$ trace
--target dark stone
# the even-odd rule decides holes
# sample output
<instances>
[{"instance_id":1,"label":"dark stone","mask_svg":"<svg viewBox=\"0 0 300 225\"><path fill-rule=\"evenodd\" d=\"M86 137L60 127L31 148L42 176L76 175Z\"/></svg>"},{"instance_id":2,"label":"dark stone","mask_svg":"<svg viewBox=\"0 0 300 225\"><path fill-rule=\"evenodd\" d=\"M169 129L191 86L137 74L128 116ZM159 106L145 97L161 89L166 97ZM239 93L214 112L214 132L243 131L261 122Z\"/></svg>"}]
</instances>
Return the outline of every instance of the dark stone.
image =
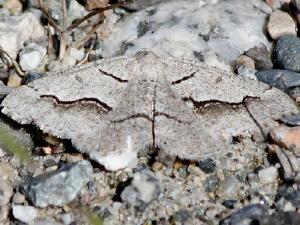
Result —
<instances>
[{"instance_id":1,"label":"dark stone","mask_svg":"<svg viewBox=\"0 0 300 225\"><path fill-rule=\"evenodd\" d=\"M147 21L143 20L145 21L142 21L138 24L137 29L137 37L141 37L142 36L146 33L151 29L151 24Z\"/></svg>"},{"instance_id":2,"label":"dark stone","mask_svg":"<svg viewBox=\"0 0 300 225\"><path fill-rule=\"evenodd\" d=\"M29 72L26 77L25 80L25 82L23 83L27 84L35 80L42 78L46 76L46 74L42 73L33 72Z\"/></svg>"},{"instance_id":3,"label":"dark stone","mask_svg":"<svg viewBox=\"0 0 300 225\"><path fill-rule=\"evenodd\" d=\"M252 48L245 52L246 55L251 58L255 61L255 68L258 69L269 69L273 68L273 64L270 58L268 49L267 48L264 44L260 44Z\"/></svg>"},{"instance_id":4,"label":"dark stone","mask_svg":"<svg viewBox=\"0 0 300 225\"><path fill-rule=\"evenodd\" d=\"M300 38L293 36L283 36L278 40L274 49L274 63L280 68L291 70L296 72L300 72Z\"/></svg>"},{"instance_id":5,"label":"dark stone","mask_svg":"<svg viewBox=\"0 0 300 225\"><path fill-rule=\"evenodd\" d=\"M256 77L257 77L259 81L266 83L279 89L286 92L288 91L288 89L300 86L300 73L293 72L288 70L276 69L272 69L268 70L261 70L256 72Z\"/></svg>"},{"instance_id":6,"label":"dark stone","mask_svg":"<svg viewBox=\"0 0 300 225\"><path fill-rule=\"evenodd\" d=\"M218 188L220 184L220 182L219 178L215 175L212 175L210 176L205 180L204 185L206 191L209 192L215 192Z\"/></svg>"},{"instance_id":7,"label":"dark stone","mask_svg":"<svg viewBox=\"0 0 300 225\"><path fill-rule=\"evenodd\" d=\"M290 201L293 205L294 207L299 208L300 208L300 191L295 191L292 187L284 185L278 188L278 192L277 193L276 198L278 201L281 197L288 201Z\"/></svg>"},{"instance_id":8,"label":"dark stone","mask_svg":"<svg viewBox=\"0 0 300 225\"><path fill-rule=\"evenodd\" d=\"M300 114L295 114L297 115L286 115L281 118L280 117L280 121L287 125L292 126L299 126L300 124Z\"/></svg>"},{"instance_id":9,"label":"dark stone","mask_svg":"<svg viewBox=\"0 0 300 225\"><path fill-rule=\"evenodd\" d=\"M237 202L237 200L231 199L227 200L224 200L222 203L222 205L229 209L234 209L234 207Z\"/></svg>"},{"instance_id":10,"label":"dark stone","mask_svg":"<svg viewBox=\"0 0 300 225\"><path fill-rule=\"evenodd\" d=\"M212 173L214 172L216 168L216 163L212 160L214 159L208 158L207 159L201 160L198 162L198 165L203 172L208 173Z\"/></svg>"},{"instance_id":11,"label":"dark stone","mask_svg":"<svg viewBox=\"0 0 300 225\"><path fill-rule=\"evenodd\" d=\"M271 215L263 216L262 217L258 219L259 225L299 225L300 223L300 214L296 212L275 212L275 213Z\"/></svg>"},{"instance_id":12,"label":"dark stone","mask_svg":"<svg viewBox=\"0 0 300 225\"><path fill-rule=\"evenodd\" d=\"M257 221L260 218L264 216L268 216L268 207L264 205L258 204L253 204L255 205L250 205L246 206L243 208L232 214L223 220L220 224L223 225L235 225L246 224L242 222L248 220L249 220L253 222ZM248 223L251 224L256 224L254 223Z\"/></svg>"}]
</instances>

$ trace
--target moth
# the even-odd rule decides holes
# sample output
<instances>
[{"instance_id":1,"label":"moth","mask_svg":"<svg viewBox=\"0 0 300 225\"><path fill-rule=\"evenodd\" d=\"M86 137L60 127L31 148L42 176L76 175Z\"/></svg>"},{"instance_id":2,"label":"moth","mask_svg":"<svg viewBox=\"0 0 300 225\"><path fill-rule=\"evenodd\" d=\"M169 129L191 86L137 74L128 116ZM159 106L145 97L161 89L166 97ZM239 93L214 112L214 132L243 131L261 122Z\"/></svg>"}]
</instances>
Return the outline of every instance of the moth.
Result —
<instances>
[{"instance_id":1,"label":"moth","mask_svg":"<svg viewBox=\"0 0 300 225\"><path fill-rule=\"evenodd\" d=\"M205 158L221 159L229 154L255 154L257 143L263 143L270 130L278 125L278 121L283 115L299 113L297 107L289 97L279 90L260 82L244 78L222 70L189 60L167 59L159 57L150 51L143 51L138 53L133 57L120 57L96 61L89 64L66 71L52 74L16 89L2 101L2 112L21 124L33 124L43 131L63 139L69 139L78 151L88 154L90 158L102 165L109 170L116 170L127 167L136 162L138 157L153 154L163 163L170 164L177 158L189 160L199 160ZM236 148L237 141L243 144Z\"/></svg>"}]
</instances>

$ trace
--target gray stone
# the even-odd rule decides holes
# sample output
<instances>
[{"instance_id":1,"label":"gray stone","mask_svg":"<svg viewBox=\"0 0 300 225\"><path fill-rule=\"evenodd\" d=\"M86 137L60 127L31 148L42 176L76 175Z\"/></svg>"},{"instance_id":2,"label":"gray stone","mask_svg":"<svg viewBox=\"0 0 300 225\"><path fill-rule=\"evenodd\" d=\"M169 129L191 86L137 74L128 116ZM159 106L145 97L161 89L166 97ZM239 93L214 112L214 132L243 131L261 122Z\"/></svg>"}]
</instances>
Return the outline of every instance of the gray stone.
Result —
<instances>
[{"instance_id":1,"label":"gray stone","mask_svg":"<svg viewBox=\"0 0 300 225\"><path fill-rule=\"evenodd\" d=\"M2 179L1 177L0 180L0 206L4 206L8 204L11 198L13 193L13 189L11 184L7 181Z\"/></svg>"},{"instance_id":2,"label":"gray stone","mask_svg":"<svg viewBox=\"0 0 300 225\"><path fill-rule=\"evenodd\" d=\"M38 216L38 210L31 206L15 205L13 205L12 207L12 211L14 218L15 218L22 222L27 223L32 223Z\"/></svg>"},{"instance_id":3,"label":"gray stone","mask_svg":"<svg viewBox=\"0 0 300 225\"><path fill-rule=\"evenodd\" d=\"M242 66L238 68L237 71L238 75L242 76L249 79L256 80L257 80L257 78L255 74L256 74L257 70L253 69L243 66Z\"/></svg>"},{"instance_id":4,"label":"gray stone","mask_svg":"<svg viewBox=\"0 0 300 225\"><path fill-rule=\"evenodd\" d=\"M151 52L144 51L131 58L119 58L100 60L84 66L59 73L55 73L19 88L6 97L2 103L2 112L22 124L29 124L33 123L44 132L65 139L70 139L75 147L82 153L86 153L109 170L117 170L122 168L135 166L137 159L137 155L146 155L152 152L152 147L158 147L157 159L166 164L170 164L176 158L198 160L209 157L215 160L221 159L229 152L235 151L236 146L231 140L237 136L243 141L249 140L246 145L241 145L241 154L245 160L251 160L251 156L261 158L263 153L257 150L263 140L272 128L278 125L278 119L284 114L300 113L292 99L280 91L265 84L238 76L207 65L187 60L162 59ZM222 164L227 164L232 167L229 160L221 160ZM254 143L253 135L258 143ZM251 150L254 145L256 150Z\"/></svg>"},{"instance_id":5,"label":"gray stone","mask_svg":"<svg viewBox=\"0 0 300 225\"><path fill-rule=\"evenodd\" d=\"M218 188L220 184L220 182L219 178L215 175L212 175L208 177L207 178L204 183L204 187L207 192L215 192Z\"/></svg>"},{"instance_id":6,"label":"gray stone","mask_svg":"<svg viewBox=\"0 0 300 225\"><path fill-rule=\"evenodd\" d=\"M260 225L298 225L300 220L300 214L297 212L282 212L278 211L280 212L275 212L271 215L267 215L261 216L256 220Z\"/></svg>"},{"instance_id":7,"label":"gray stone","mask_svg":"<svg viewBox=\"0 0 300 225\"><path fill-rule=\"evenodd\" d=\"M121 197L124 202L127 202L136 207L141 211L145 210L146 207L154 200L158 198L162 190L161 186L158 179L155 176L150 170L146 169L140 169L135 172L133 179L130 185L126 187L122 193L121 192Z\"/></svg>"},{"instance_id":8,"label":"gray stone","mask_svg":"<svg viewBox=\"0 0 300 225\"><path fill-rule=\"evenodd\" d=\"M213 159L207 158L208 159L200 160L198 163L199 166L201 170L205 172L206 173L212 173L214 172L216 168L216 164Z\"/></svg>"},{"instance_id":9,"label":"gray stone","mask_svg":"<svg viewBox=\"0 0 300 225\"><path fill-rule=\"evenodd\" d=\"M26 46L26 47L22 49L19 55L20 61L21 62L19 62L22 69L22 70L27 71L31 71L37 68L39 68L38 67L46 55L47 51L47 49L46 48L35 43L31 43Z\"/></svg>"},{"instance_id":10,"label":"gray stone","mask_svg":"<svg viewBox=\"0 0 300 225\"><path fill-rule=\"evenodd\" d=\"M279 89L283 91L288 92L289 89L294 88L300 86L300 73L293 72L293 71L278 69L272 69L268 70L261 70L257 71L255 75L259 81L266 83Z\"/></svg>"},{"instance_id":11,"label":"gray stone","mask_svg":"<svg viewBox=\"0 0 300 225\"><path fill-rule=\"evenodd\" d=\"M300 114L295 114L297 115L284 115L281 119L280 117L280 121L281 121L285 124L291 126L299 126L300 124Z\"/></svg>"},{"instance_id":12,"label":"gray stone","mask_svg":"<svg viewBox=\"0 0 300 225\"><path fill-rule=\"evenodd\" d=\"M266 69L271 69L273 66L273 64L270 58L269 52L267 48L264 44L259 44L245 52L246 55L251 58L255 61L255 67L257 70Z\"/></svg>"},{"instance_id":13,"label":"gray stone","mask_svg":"<svg viewBox=\"0 0 300 225\"><path fill-rule=\"evenodd\" d=\"M265 168L261 170L260 169L258 173L258 177L260 181L260 182L264 184L271 183L275 182L278 176L278 169L275 167L267 167L269 168Z\"/></svg>"},{"instance_id":14,"label":"gray stone","mask_svg":"<svg viewBox=\"0 0 300 225\"><path fill-rule=\"evenodd\" d=\"M291 70L296 72L300 72L300 38L293 36L283 36L278 40L274 49L274 63L279 67L285 69Z\"/></svg>"},{"instance_id":15,"label":"gray stone","mask_svg":"<svg viewBox=\"0 0 300 225\"><path fill-rule=\"evenodd\" d=\"M221 182L219 187L216 193L220 198L235 198L237 197L237 193L240 188L240 184L238 180L235 176L231 175L231 176L226 177L224 181Z\"/></svg>"},{"instance_id":16,"label":"gray stone","mask_svg":"<svg viewBox=\"0 0 300 225\"><path fill-rule=\"evenodd\" d=\"M2 81L0 79L0 99L1 99L7 95L12 91L12 88L5 85L4 85Z\"/></svg>"},{"instance_id":17,"label":"gray stone","mask_svg":"<svg viewBox=\"0 0 300 225\"><path fill-rule=\"evenodd\" d=\"M53 205L60 206L68 203L75 199L75 198L83 187L85 185L92 179L93 170L92 166L89 161L84 160L77 163L67 165L56 171L41 175L42 176L35 177L25 183L21 184L21 188L25 194L32 202L35 206L44 207L49 205Z\"/></svg>"},{"instance_id":18,"label":"gray stone","mask_svg":"<svg viewBox=\"0 0 300 225\"><path fill-rule=\"evenodd\" d=\"M130 56L145 48L150 49L161 57L188 58L192 58L196 60L203 61L207 64L216 66L229 69L228 63L232 62L246 50L262 42L269 47L271 45L262 31L268 13L271 13L271 9L262 0L242 1L238 0L222 1L213 1L207 0L203 1L195 0L190 0L188 3L184 0L173 0L171 1L165 1L134 13L120 21L116 24L110 37L104 40L103 45L103 56L108 57L123 54ZM232 7L234 4L234 11Z\"/></svg>"}]
</instances>

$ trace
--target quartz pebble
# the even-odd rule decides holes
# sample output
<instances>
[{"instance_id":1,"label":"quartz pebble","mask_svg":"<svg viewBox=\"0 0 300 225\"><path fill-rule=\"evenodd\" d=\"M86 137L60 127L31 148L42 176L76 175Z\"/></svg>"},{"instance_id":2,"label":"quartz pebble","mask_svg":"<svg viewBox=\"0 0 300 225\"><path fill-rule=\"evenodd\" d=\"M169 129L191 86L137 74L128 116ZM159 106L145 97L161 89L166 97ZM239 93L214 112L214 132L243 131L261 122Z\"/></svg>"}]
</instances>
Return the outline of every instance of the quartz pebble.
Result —
<instances>
[{"instance_id":1,"label":"quartz pebble","mask_svg":"<svg viewBox=\"0 0 300 225\"><path fill-rule=\"evenodd\" d=\"M297 154L298 156L300 153L300 126L290 127L285 126L281 126L273 129L270 133L270 135L273 141L280 146L287 149L291 150Z\"/></svg>"},{"instance_id":2,"label":"quartz pebble","mask_svg":"<svg viewBox=\"0 0 300 225\"><path fill-rule=\"evenodd\" d=\"M296 29L296 25L293 19L288 13L278 10L277 10L271 14L267 27L269 33L273 40L276 40L281 37L285 35L288 35L297 36Z\"/></svg>"},{"instance_id":3,"label":"quartz pebble","mask_svg":"<svg viewBox=\"0 0 300 225\"><path fill-rule=\"evenodd\" d=\"M26 223L30 223L34 221L37 218L38 214L38 210L31 206L15 205L13 205L12 207L12 211L14 218L15 218L22 222Z\"/></svg>"},{"instance_id":4,"label":"quartz pebble","mask_svg":"<svg viewBox=\"0 0 300 225\"><path fill-rule=\"evenodd\" d=\"M269 167L261 170L259 170L258 175L260 182L264 184L268 183L272 183L275 182L278 176L278 171L276 167Z\"/></svg>"},{"instance_id":5,"label":"quartz pebble","mask_svg":"<svg viewBox=\"0 0 300 225\"><path fill-rule=\"evenodd\" d=\"M24 48L22 50L19 55L20 59L20 64L21 68L25 71L31 71L37 68L40 64L45 56L47 52L46 48L43 47L35 43L30 43Z\"/></svg>"},{"instance_id":6,"label":"quartz pebble","mask_svg":"<svg viewBox=\"0 0 300 225\"><path fill-rule=\"evenodd\" d=\"M23 190L25 194L32 202L35 206L44 207L51 205L55 205L60 206L67 203L71 202L78 194L85 184L86 185L92 178L93 170L92 166L89 161L84 160L77 163L67 165L56 171L44 174L40 176L33 178L27 182L21 185L21 189ZM63 189L60 187L64 187Z\"/></svg>"}]
</instances>

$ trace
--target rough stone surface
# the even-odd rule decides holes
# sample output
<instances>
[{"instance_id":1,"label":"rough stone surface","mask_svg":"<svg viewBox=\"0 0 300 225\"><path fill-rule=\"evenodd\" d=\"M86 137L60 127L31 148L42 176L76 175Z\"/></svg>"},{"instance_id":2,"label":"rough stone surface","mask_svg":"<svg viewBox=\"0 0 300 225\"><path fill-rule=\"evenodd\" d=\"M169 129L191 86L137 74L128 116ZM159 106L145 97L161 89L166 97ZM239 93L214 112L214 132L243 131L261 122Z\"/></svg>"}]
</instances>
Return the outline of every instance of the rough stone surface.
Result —
<instances>
[{"instance_id":1,"label":"rough stone surface","mask_svg":"<svg viewBox=\"0 0 300 225\"><path fill-rule=\"evenodd\" d=\"M0 206L4 206L8 204L10 200L13 193L13 189L12 186L9 181L3 180L1 177L0 180Z\"/></svg>"},{"instance_id":2,"label":"rough stone surface","mask_svg":"<svg viewBox=\"0 0 300 225\"><path fill-rule=\"evenodd\" d=\"M92 177L93 169L89 161L80 161L80 162L64 166L60 170L52 172L33 178L25 183L21 185L21 189L23 190L25 194L31 201L35 206L44 207L50 205L54 205L61 206L70 202L75 198L83 187Z\"/></svg>"},{"instance_id":3,"label":"rough stone surface","mask_svg":"<svg viewBox=\"0 0 300 225\"><path fill-rule=\"evenodd\" d=\"M263 169L258 172L258 176L261 182L264 183L271 183L275 182L276 178L277 180L278 174L278 169L275 167L268 167Z\"/></svg>"},{"instance_id":4,"label":"rough stone surface","mask_svg":"<svg viewBox=\"0 0 300 225\"><path fill-rule=\"evenodd\" d=\"M297 115L286 115L284 116L280 119L284 124L292 126L300 126L300 114L295 114Z\"/></svg>"},{"instance_id":5,"label":"rough stone surface","mask_svg":"<svg viewBox=\"0 0 300 225\"><path fill-rule=\"evenodd\" d=\"M270 58L269 52L267 48L264 44L259 44L245 52L246 55L251 58L255 61L255 68L259 70L264 69L271 69L273 66L273 64Z\"/></svg>"},{"instance_id":6,"label":"rough stone surface","mask_svg":"<svg viewBox=\"0 0 300 225\"><path fill-rule=\"evenodd\" d=\"M260 43L270 46L270 44L262 31L268 13L271 13L271 9L261 0L246 1L234 0L227 1L193 0L187 2L183 0L174 0L172 1L165 1L132 14L125 19L118 22L114 28L110 37L103 41L103 56L108 57L123 54L130 56L145 48L150 49L162 57L189 58L193 58L200 61L204 61L207 64L224 68L228 68L227 63L231 63L246 50ZM231 5L235 6L234 11Z\"/></svg>"},{"instance_id":7,"label":"rough stone surface","mask_svg":"<svg viewBox=\"0 0 300 225\"><path fill-rule=\"evenodd\" d=\"M15 218L22 222L27 223L31 223L36 219L38 215L38 210L31 206L15 205L13 205L12 207L12 211L14 218Z\"/></svg>"},{"instance_id":8,"label":"rough stone surface","mask_svg":"<svg viewBox=\"0 0 300 225\"><path fill-rule=\"evenodd\" d=\"M6 86L6 84L5 86L1 80L0 82L0 99L1 99L11 92L12 90L12 88Z\"/></svg>"},{"instance_id":9,"label":"rough stone surface","mask_svg":"<svg viewBox=\"0 0 300 225\"><path fill-rule=\"evenodd\" d=\"M276 11L272 13L268 22L267 26L268 32L274 41L281 37L285 35L288 35L297 36L296 27L296 25L293 19L288 13L278 10L276 10Z\"/></svg>"},{"instance_id":10,"label":"rough stone surface","mask_svg":"<svg viewBox=\"0 0 300 225\"><path fill-rule=\"evenodd\" d=\"M247 67L247 68L255 70L255 61L251 58L250 57L245 55L242 55L238 57L235 62L236 64L236 68L238 69L240 67Z\"/></svg>"},{"instance_id":11,"label":"rough stone surface","mask_svg":"<svg viewBox=\"0 0 300 225\"><path fill-rule=\"evenodd\" d=\"M293 72L293 71L278 69L271 69L269 70L260 70L256 72L256 76L258 80L268 84L286 92L290 89L292 88L299 87L300 85L300 73Z\"/></svg>"},{"instance_id":12,"label":"rough stone surface","mask_svg":"<svg viewBox=\"0 0 300 225\"><path fill-rule=\"evenodd\" d=\"M84 152L108 169L115 170L130 166L136 160L137 154L144 155L151 152L151 146L155 145L159 148L157 159L167 164L171 163L177 158L199 160L207 156L217 161L233 150L243 154L255 155L260 159L263 153L257 150L260 147L253 144L253 136L259 145L271 129L279 124L277 120L285 114L299 113L295 104L287 95L276 89L262 83L240 77L206 65L186 60L162 59L150 52L141 52L134 57L130 58L118 58L103 60L64 72L50 75L45 78L40 79L18 89L6 97L2 103L2 112L22 124L28 124L33 123L46 133L65 139L70 139L75 147L80 151ZM227 166L234 164L231 159L222 161L222 165ZM251 157L247 156L248 163L244 162L238 162L244 165L251 164ZM155 144L153 140L152 126L154 126Z\"/></svg>"},{"instance_id":13,"label":"rough stone surface","mask_svg":"<svg viewBox=\"0 0 300 225\"><path fill-rule=\"evenodd\" d=\"M31 71L37 68L40 64L45 56L47 52L47 49L35 43L31 43L26 46L26 47L22 49L19 55L20 59L20 64L21 68L25 71Z\"/></svg>"},{"instance_id":14,"label":"rough stone surface","mask_svg":"<svg viewBox=\"0 0 300 225\"><path fill-rule=\"evenodd\" d=\"M133 179L130 185L124 189L124 190L121 195L122 200L131 204L135 206L140 210L142 211L154 200L158 198L162 190L159 181L151 171L146 169L140 169L134 174Z\"/></svg>"},{"instance_id":15,"label":"rough stone surface","mask_svg":"<svg viewBox=\"0 0 300 225\"><path fill-rule=\"evenodd\" d=\"M296 72L300 72L300 37L290 36L286 35L288 36L284 36L279 39L278 40L274 49L274 63L281 68L291 70Z\"/></svg>"},{"instance_id":16,"label":"rough stone surface","mask_svg":"<svg viewBox=\"0 0 300 225\"><path fill-rule=\"evenodd\" d=\"M24 42L31 40L38 40L44 36L44 29L41 25L38 18L33 14L28 12L18 16L13 16L2 18L0 18L0 45L11 57L15 59L19 50L23 47Z\"/></svg>"},{"instance_id":17,"label":"rough stone surface","mask_svg":"<svg viewBox=\"0 0 300 225\"><path fill-rule=\"evenodd\" d=\"M238 180L235 176L227 176L224 181L221 182L219 188L216 193L219 197L224 198L236 198L237 196L237 191L239 190L240 186L240 184Z\"/></svg>"}]
</instances>

